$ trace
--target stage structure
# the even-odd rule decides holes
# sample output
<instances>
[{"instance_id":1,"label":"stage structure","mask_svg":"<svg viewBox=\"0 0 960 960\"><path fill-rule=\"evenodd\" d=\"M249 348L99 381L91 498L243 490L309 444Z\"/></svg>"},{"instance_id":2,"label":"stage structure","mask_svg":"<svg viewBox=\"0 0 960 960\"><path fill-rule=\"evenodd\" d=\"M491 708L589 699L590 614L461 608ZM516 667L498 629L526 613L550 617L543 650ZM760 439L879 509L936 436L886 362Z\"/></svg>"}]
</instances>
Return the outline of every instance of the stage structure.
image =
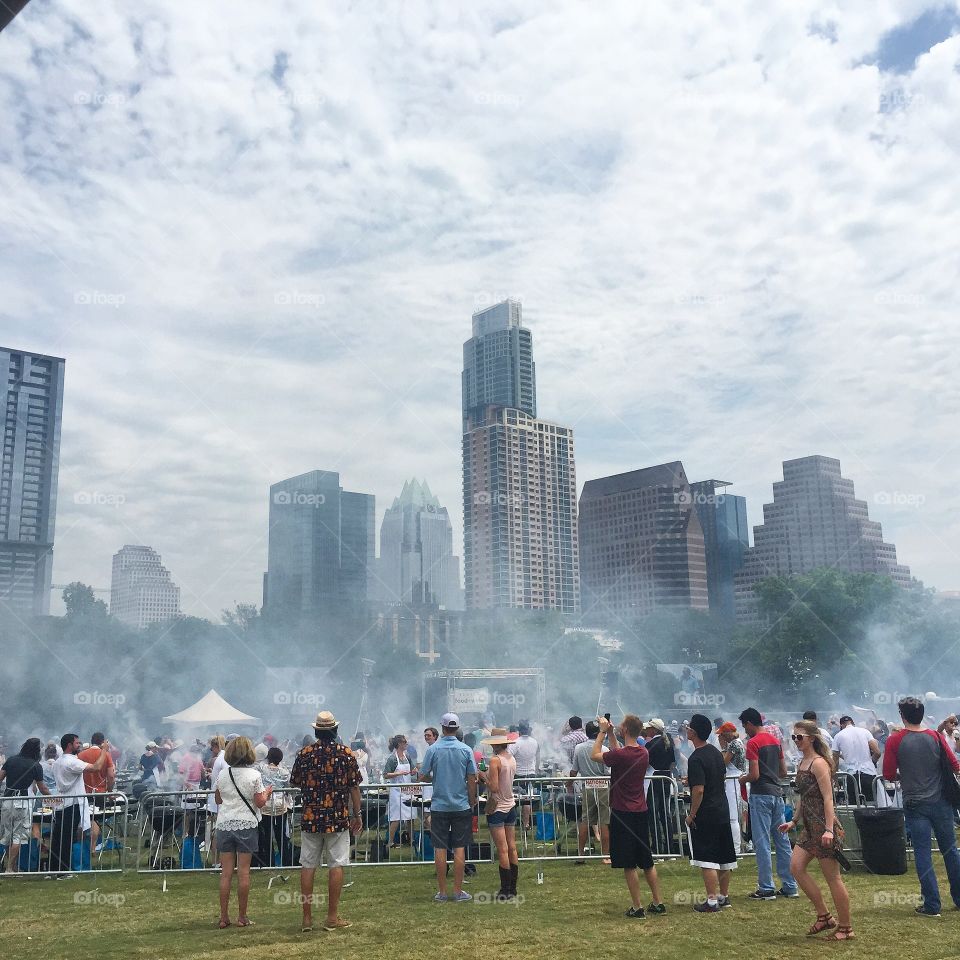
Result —
<instances>
[{"instance_id":1,"label":"stage structure","mask_svg":"<svg viewBox=\"0 0 960 960\"><path fill-rule=\"evenodd\" d=\"M545 670L541 668L467 668L430 671L422 673L422 718L424 723L436 723L437 718L427 715L428 687L433 687L433 694L442 697L445 709L460 714L462 725L464 716L478 720L487 712L493 713L499 724L510 724L521 718L537 722L544 722L546 710Z\"/></svg>"}]
</instances>

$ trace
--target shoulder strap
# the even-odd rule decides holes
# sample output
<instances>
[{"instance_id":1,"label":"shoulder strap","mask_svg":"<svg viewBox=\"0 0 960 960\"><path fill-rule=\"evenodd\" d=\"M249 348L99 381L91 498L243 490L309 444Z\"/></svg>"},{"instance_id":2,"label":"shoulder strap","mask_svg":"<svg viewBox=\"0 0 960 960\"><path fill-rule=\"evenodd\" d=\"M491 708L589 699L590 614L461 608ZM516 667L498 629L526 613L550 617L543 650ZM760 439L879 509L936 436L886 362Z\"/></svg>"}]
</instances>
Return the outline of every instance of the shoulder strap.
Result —
<instances>
[{"instance_id":1,"label":"shoulder strap","mask_svg":"<svg viewBox=\"0 0 960 960\"><path fill-rule=\"evenodd\" d=\"M236 791L255 819L260 820L257 816L256 812L245 796L242 793L236 783L233 773L232 768L228 767L228 773L232 783Z\"/></svg>"}]
</instances>

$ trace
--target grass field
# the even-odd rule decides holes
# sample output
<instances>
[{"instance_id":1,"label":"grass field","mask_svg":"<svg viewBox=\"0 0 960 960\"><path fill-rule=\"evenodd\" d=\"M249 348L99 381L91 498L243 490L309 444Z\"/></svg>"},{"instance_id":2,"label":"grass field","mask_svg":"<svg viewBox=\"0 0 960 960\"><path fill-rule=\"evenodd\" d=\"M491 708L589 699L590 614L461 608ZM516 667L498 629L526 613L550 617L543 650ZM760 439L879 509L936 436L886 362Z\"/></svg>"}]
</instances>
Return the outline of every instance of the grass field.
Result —
<instances>
[{"instance_id":1,"label":"grass field","mask_svg":"<svg viewBox=\"0 0 960 960\"><path fill-rule=\"evenodd\" d=\"M939 920L914 917L916 876L878 877L855 872L847 877L854 905L855 943L821 943L803 936L813 914L806 899L752 903L743 898L756 886L753 862L744 860L731 888L735 906L719 915L695 915L689 903L702 893L698 872L681 862L660 867L669 914L634 922L622 917L628 903L621 875L595 862L579 868L570 863L521 864L520 903L511 906L489 902L498 885L495 866L484 864L466 888L477 898L468 904L433 904L433 874L430 866L353 868L346 879L355 881L344 893L340 914L355 924L347 930L326 934L318 923L311 934L299 933L298 872L267 890L268 875L254 875L250 903L251 928L217 930L216 876L168 874L168 891L162 893L160 876L134 874L82 876L62 881L28 878L0 880L0 937L5 955L70 960L85 958L205 958L351 956L371 959L487 956L495 944L499 957L588 958L747 958L757 960L818 956L831 952L874 960L943 960L960 957L960 912L947 909ZM537 869L543 869L544 884L536 884Z\"/></svg>"}]
</instances>

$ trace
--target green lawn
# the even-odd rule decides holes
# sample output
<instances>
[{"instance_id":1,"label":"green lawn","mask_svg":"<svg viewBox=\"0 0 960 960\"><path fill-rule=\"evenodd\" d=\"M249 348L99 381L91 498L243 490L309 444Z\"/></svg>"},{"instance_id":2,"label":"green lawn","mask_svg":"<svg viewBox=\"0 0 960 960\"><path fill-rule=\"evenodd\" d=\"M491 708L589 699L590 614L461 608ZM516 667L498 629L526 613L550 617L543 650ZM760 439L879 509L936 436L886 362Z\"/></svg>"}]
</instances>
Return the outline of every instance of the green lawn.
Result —
<instances>
[{"instance_id":1,"label":"green lawn","mask_svg":"<svg viewBox=\"0 0 960 960\"><path fill-rule=\"evenodd\" d=\"M628 904L621 875L595 862L578 868L571 863L522 864L519 888L524 900L514 906L488 902L497 885L496 867L485 863L467 888L478 900L468 904L434 904L432 867L359 867L347 872L354 885L345 891L340 914L355 923L349 930L325 934L317 923L312 934L300 934L295 894L299 883L298 872L267 890L268 875L254 876L250 908L253 928L216 930L217 899L215 876L169 874L166 894L157 875L86 875L63 881L29 878L0 880L0 937L5 955L70 960L140 957L155 960L210 957L303 958L321 955L398 960L409 957L481 957L494 950L503 958L613 957L722 958L757 960L822 956L831 951L851 957L905 960L960 958L960 911L946 910L940 920L913 916L917 886L914 872L900 877L877 877L855 872L848 876L858 941L850 944L822 944L803 936L813 914L806 900L751 903L743 898L755 885L755 868L748 858L734 876L734 907L718 915L693 914L688 901L702 892L698 872L681 862L660 867L669 914L635 922L622 917ZM536 884L537 869L543 870L543 885Z\"/></svg>"}]
</instances>

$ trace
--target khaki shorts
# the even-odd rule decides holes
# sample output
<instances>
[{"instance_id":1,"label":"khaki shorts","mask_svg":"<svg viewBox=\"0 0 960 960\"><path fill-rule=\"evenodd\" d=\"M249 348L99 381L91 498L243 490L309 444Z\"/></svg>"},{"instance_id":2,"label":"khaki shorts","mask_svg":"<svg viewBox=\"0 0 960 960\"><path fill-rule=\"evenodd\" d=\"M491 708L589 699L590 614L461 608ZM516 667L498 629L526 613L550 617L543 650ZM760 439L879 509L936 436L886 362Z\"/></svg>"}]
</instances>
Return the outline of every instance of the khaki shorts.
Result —
<instances>
[{"instance_id":1,"label":"khaki shorts","mask_svg":"<svg viewBox=\"0 0 960 960\"><path fill-rule=\"evenodd\" d=\"M27 844L31 840L32 820L32 809L24 809L18 805L18 801L8 801L0 805L0 844L7 846Z\"/></svg>"},{"instance_id":2,"label":"khaki shorts","mask_svg":"<svg viewBox=\"0 0 960 960\"><path fill-rule=\"evenodd\" d=\"M609 788L595 788L585 787L582 795L583 813L583 819L592 826L597 825L608 825L610 820Z\"/></svg>"},{"instance_id":3,"label":"khaki shorts","mask_svg":"<svg viewBox=\"0 0 960 960\"><path fill-rule=\"evenodd\" d=\"M306 869L315 869L321 866L322 860L326 859L328 867L344 867L350 864L350 834L348 829L337 833L318 833L302 832L301 837L301 848L300 865Z\"/></svg>"}]
</instances>

